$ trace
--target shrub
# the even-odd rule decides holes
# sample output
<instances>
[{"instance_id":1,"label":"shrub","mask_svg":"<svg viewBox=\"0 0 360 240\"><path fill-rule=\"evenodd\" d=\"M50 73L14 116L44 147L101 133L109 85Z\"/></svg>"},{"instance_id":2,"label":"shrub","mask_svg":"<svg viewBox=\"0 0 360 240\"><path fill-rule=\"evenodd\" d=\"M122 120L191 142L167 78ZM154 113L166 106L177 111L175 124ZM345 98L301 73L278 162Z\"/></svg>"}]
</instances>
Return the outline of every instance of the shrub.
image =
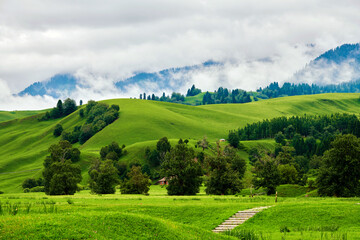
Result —
<instances>
[{"instance_id":1,"label":"shrub","mask_svg":"<svg viewBox=\"0 0 360 240\"><path fill-rule=\"evenodd\" d=\"M63 131L63 129L62 125L58 124L55 126L55 128L53 134L56 138L57 137L61 135Z\"/></svg>"},{"instance_id":2,"label":"shrub","mask_svg":"<svg viewBox=\"0 0 360 240\"><path fill-rule=\"evenodd\" d=\"M45 187L43 186L37 186L32 188L31 187L30 192L45 192Z\"/></svg>"},{"instance_id":3,"label":"shrub","mask_svg":"<svg viewBox=\"0 0 360 240\"><path fill-rule=\"evenodd\" d=\"M84 116L84 109L80 109L79 114L79 115L82 119Z\"/></svg>"},{"instance_id":4,"label":"shrub","mask_svg":"<svg viewBox=\"0 0 360 240\"><path fill-rule=\"evenodd\" d=\"M24 189L26 188L30 189L35 187L38 186L37 181L33 178L27 178L27 180L26 178L22 184L22 188Z\"/></svg>"},{"instance_id":5,"label":"shrub","mask_svg":"<svg viewBox=\"0 0 360 240\"><path fill-rule=\"evenodd\" d=\"M30 192L30 189L29 188L25 188L24 187L23 192L26 193Z\"/></svg>"},{"instance_id":6,"label":"shrub","mask_svg":"<svg viewBox=\"0 0 360 240\"><path fill-rule=\"evenodd\" d=\"M151 184L150 180L147 174L143 174L141 171L141 167L139 166L133 166L130 171L127 175L130 179L126 179L122 182L120 190L122 194L147 194L149 190L149 187Z\"/></svg>"},{"instance_id":7,"label":"shrub","mask_svg":"<svg viewBox=\"0 0 360 240\"><path fill-rule=\"evenodd\" d=\"M93 136L93 130L91 124L86 124L82 126L80 134L79 139L80 144L83 144L84 143Z\"/></svg>"},{"instance_id":8,"label":"shrub","mask_svg":"<svg viewBox=\"0 0 360 240\"><path fill-rule=\"evenodd\" d=\"M280 228L280 232L290 232L290 229L286 226L281 226Z\"/></svg>"}]
</instances>

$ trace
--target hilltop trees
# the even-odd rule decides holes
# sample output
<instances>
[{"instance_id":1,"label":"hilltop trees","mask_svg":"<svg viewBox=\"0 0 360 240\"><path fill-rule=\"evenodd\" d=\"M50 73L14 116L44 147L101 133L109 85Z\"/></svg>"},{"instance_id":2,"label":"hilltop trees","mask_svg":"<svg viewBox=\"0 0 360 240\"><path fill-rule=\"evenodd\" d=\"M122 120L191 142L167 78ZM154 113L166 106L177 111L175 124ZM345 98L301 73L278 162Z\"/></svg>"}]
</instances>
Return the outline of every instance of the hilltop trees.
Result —
<instances>
[{"instance_id":1,"label":"hilltop trees","mask_svg":"<svg viewBox=\"0 0 360 240\"><path fill-rule=\"evenodd\" d=\"M293 83L285 82L281 88L277 82L272 83L265 88L261 88L257 89L257 96L264 99L271 98L276 98L282 96L308 95L310 94L331 93L338 92L336 93L353 92L359 92L360 88L360 81L351 81L343 83L336 85L332 84L320 86L313 84L310 85L306 83L295 84Z\"/></svg>"},{"instance_id":2,"label":"hilltop trees","mask_svg":"<svg viewBox=\"0 0 360 240\"><path fill-rule=\"evenodd\" d=\"M71 144L67 141L61 141L57 144L52 145L49 149L50 155L45 158L44 165L44 169L43 173L45 184L45 193L49 195L70 195L74 194L77 189L77 185L82 179L80 167L73 163L79 160L80 155L80 151L76 148L72 148Z\"/></svg>"},{"instance_id":3,"label":"hilltop trees","mask_svg":"<svg viewBox=\"0 0 360 240\"><path fill-rule=\"evenodd\" d=\"M324 153L322 166L320 168L317 180L318 191L320 195L325 196L350 197L360 196L360 139L350 134L338 136L331 144L332 148Z\"/></svg>"},{"instance_id":4,"label":"hilltop trees","mask_svg":"<svg viewBox=\"0 0 360 240\"><path fill-rule=\"evenodd\" d=\"M77 108L75 100L68 98L64 101L63 108L63 114L66 116L70 114L75 111L76 111Z\"/></svg>"},{"instance_id":5,"label":"hilltop trees","mask_svg":"<svg viewBox=\"0 0 360 240\"><path fill-rule=\"evenodd\" d=\"M51 119L55 119L66 116L70 114L75 111L76 111L77 107L75 101L69 98L67 98L64 102L64 103L60 100L58 100L56 107L55 107L49 112L47 111L44 116L39 119L41 121L45 121Z\"/></svg>"},{"instance_id":6,"label":"hilltop trees","mask_svg":"<svg viewBox=\"0 0 360 240\"><path fill-rule=\"evenodd\" d=\"M193 96L197 95L201 93L201 90L195 87L195 85L191 85L193 86L189 89L188 90L186 95L187 97L189 96Z\"/></svg>"},{"instance_id":7,"label":"hilltop trees","mask_svg":"<svg viewBox=\"0 0 360 240\"><path fill-rule=\"evenodd\" d=\"M204 96L202 101L203 105L208 104L212 104L231 103L245 103L250 102L252 101L250 95L250 94L243 90L239 89L230 90L226 88L220 87L216 90L215 90L213 94L206 92Z\"/></svg>"},{"instance_id":8,"label":"hilltop trees","mask_svg":"<svg viewBox=\"0 0 360 240\"><path fill-rule=\"evenodd\" d=\"M202 171L200 163L195 160L195 153L193 149L188 147L185 143L180 143L170 150L165 156L164 162L161 165L161 171L163 175L169 182L167 189L169 195L194 195L199 192L200 186L202 182L201 175L202 177Z\"/></svg>"}]
</instances>

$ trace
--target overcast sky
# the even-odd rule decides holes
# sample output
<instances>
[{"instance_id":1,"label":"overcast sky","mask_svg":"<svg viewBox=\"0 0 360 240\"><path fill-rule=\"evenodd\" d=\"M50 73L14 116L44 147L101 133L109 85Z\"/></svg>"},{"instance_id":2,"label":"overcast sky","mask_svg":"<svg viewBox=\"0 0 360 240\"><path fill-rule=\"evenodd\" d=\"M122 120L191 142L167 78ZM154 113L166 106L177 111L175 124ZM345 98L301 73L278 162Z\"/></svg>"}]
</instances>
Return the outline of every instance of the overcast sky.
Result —
<instances>
[{"instance_id":1,"label":"overcast sky","mask_svg":"<svg viewBox=\"0 0 360 240\"><path fill-rule=\"evenodd\" d=\"M300 0L230 0L212 1L190 0L173 1L169 0L139 0L123 1L63 0L59 1L43 0L18 1L14 0L0 0L0 109L38 108L48 105L47 99L35 98L27 98L25 102L18 98L14 100L11 94L19 92L32 83L46 79L57 73L89 73L100 76L104 84L116 79L125 78L138 71L155 71L170 67L175 67L198 64L210 59L226 63L224 69L196 73L192 79L201 89L212 90L223 84L228 87L251 89L267 84L272 81L285 81L312 59L327 50L345 43L356 43L360 41L360 0Z\"/></svg>"}]
</instances>

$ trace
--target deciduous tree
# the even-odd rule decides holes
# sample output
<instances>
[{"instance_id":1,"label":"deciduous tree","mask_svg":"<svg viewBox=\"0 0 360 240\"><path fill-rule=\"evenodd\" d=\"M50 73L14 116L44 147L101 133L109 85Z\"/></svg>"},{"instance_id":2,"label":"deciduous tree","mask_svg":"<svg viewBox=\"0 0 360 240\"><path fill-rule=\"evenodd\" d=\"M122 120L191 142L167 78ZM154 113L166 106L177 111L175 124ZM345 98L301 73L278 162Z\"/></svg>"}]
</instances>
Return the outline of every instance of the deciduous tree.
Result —
<instances>
[{"instance_id":1,"label":"deciduous tree","mask_svg":"<svg viewBox=\"0 0 360 240\"><path fill-rule=\"evenodd\" d=\"M201 175L202 177L202 171L200 163L195 160L195 153L193 149L187 147L183 142L182 144L178 144L167 153L163 162L161 166L161 171L163 176L167 178L169 182L167 189L169 195L194 195L199 192L200 186L202 182Z\"/></svg>"}]
</instances>

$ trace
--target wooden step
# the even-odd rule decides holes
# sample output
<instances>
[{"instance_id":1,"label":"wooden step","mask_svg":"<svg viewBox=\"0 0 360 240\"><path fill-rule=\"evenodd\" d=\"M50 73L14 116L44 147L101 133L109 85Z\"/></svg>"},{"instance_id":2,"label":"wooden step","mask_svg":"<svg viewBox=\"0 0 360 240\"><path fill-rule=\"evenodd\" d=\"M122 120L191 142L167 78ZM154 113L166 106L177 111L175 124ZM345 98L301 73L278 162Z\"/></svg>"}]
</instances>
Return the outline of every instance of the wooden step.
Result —
<instances>
[{"instance_id":1,"label":"wooden step","mask_svg":"<svg viewBox=\"0 0 360 240\"><path fill-rule=\"evenodd\" d=\"M218 233L220 232L229 231L235 228L241 224L242 224L247 220L252 217L259 212L265 209L271 207L269 206L265 207L259 207L252 209L241 211L240 211L236 213L228 219L211 231Z\"/></svg>"},{"instance_id":2,"label":"wooden step","mask_svg":"<svg viewBox=\"0 0 360 240\"><path fill-rule=\"evenodd\" d=\"M239 225L220 225L215 229L232 229L238 226Z\"/></svg>"},{"instance_id":3,"label":"wooden step","mask_svg":"<svg viewBox=\"0 0 360 240\"><path fill-rule=\"evenodd\" d=\"M237 218L231 217L227 220L241 221L245 221L249 219L250 218Z\"/></svg>"},{"instance_id":4,"label":"wooden step","mask_svg":"<svg viewBox=\"0 0 360 240\"><path fill-rule=\"evenodd\" d=\"M235 224L239 225L245 222L246 221L230 221L226 220L228 221L223 222L222 225L231 225Z\"/></svg>"}]
</instances>

